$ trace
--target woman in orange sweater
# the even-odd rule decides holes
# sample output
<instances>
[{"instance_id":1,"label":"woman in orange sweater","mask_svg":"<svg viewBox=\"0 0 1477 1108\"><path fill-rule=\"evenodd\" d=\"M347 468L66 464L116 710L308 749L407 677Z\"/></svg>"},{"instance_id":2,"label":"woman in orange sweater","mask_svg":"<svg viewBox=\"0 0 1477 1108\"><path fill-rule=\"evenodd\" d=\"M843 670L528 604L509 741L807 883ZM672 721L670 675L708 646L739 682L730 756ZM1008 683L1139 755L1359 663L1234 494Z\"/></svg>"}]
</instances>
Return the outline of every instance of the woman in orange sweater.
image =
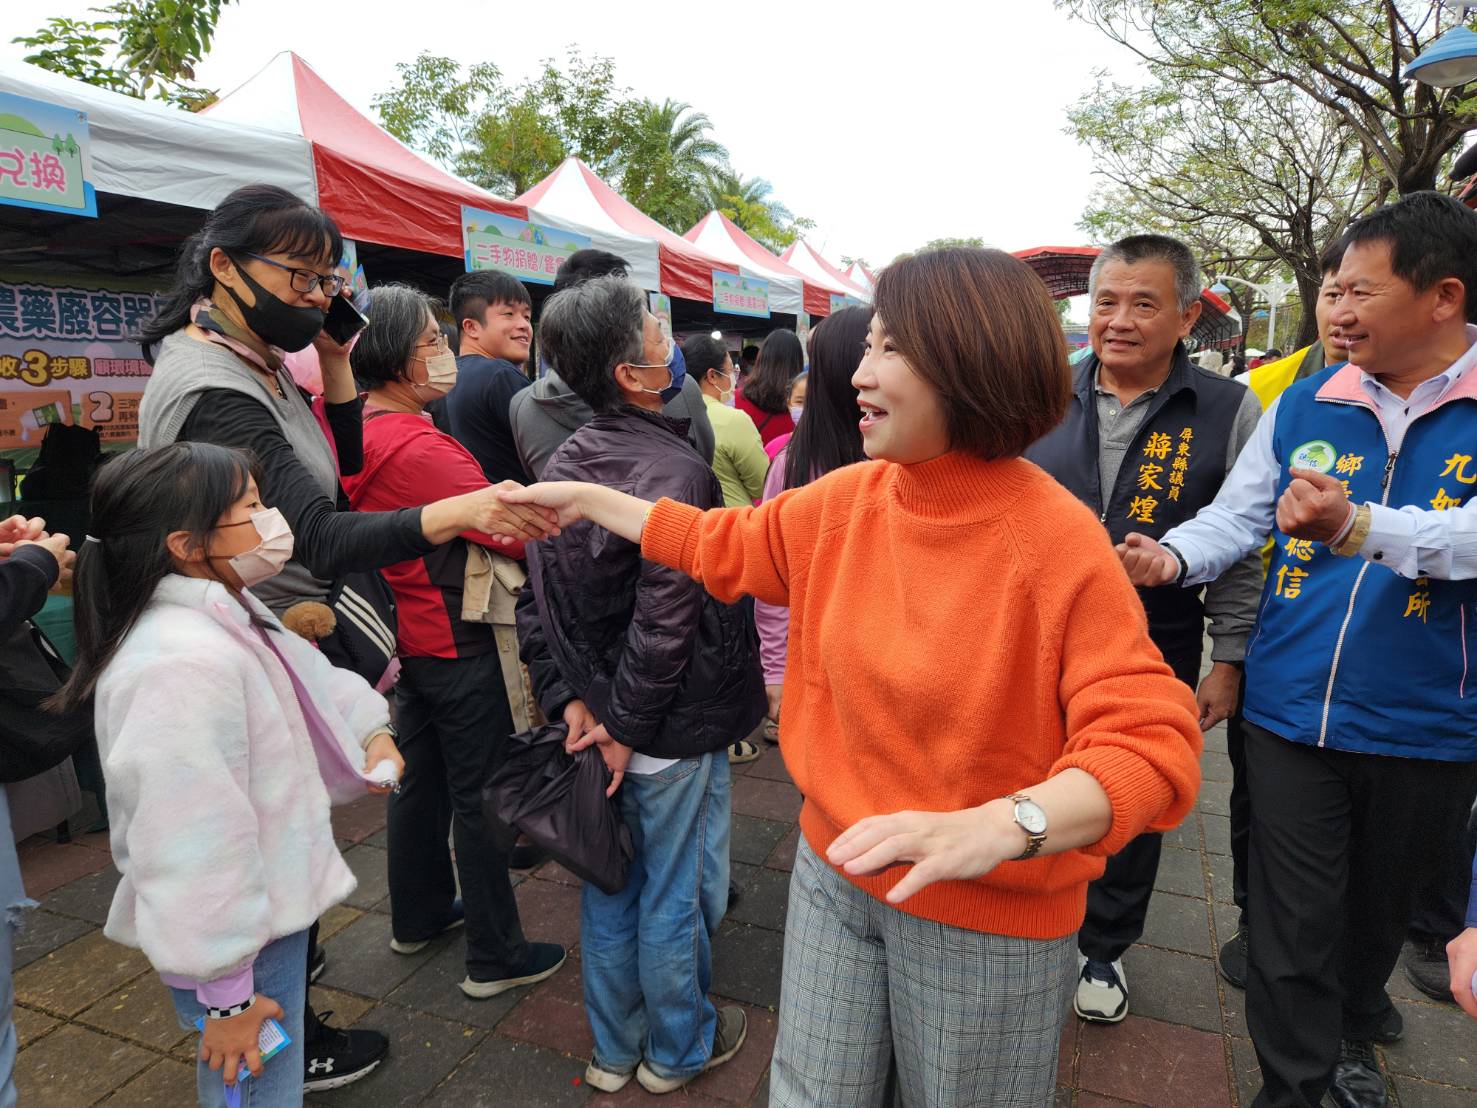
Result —
<instances>
[{"instance_id":1,"label":"woman in orange sweater","mask_svg":"<svg viewBox=\"0 0 1477 1108\"><path fill-rule=\"evenodd\" d=\"M1063 336L1044 288L1024 264L998 251L948 249L894 263L880 276L866 353L854 377L868 458L757 507L702 511L664 500L654 505L594 485L548 484L505 493L506 500L556 508L562 524L582 517L641 544L646 558L685 570L723 601L746 594L791 608L789 660L781 723L785 763L805 798L789 903L779 1034L770 1078L773 1105L878 1105L893 1056L908 1106L1047 1105L1052 1097L1058 1039L1074 975L1074 935L1084 916L1086 888L1109 856L1142 831L1174 828L1195 800L1201 739L1193 700L1149 640L1142 609L1096 518L1020 452L1061 418L1070 390ZM626 751L605 748L607 763L622 768Z\"/></svg>"}]
</instances>

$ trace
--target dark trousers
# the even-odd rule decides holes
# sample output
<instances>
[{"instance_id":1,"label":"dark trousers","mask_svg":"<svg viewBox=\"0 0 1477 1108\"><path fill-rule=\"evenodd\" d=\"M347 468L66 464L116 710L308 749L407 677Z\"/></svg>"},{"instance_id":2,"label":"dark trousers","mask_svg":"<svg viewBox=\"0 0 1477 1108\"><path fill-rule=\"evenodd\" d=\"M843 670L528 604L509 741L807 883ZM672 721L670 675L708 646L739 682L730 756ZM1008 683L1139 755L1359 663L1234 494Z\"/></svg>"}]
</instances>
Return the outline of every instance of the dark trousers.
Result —
<instances>
[{"instance_id":1,"label":"dark trousers","mask_svg":"<svg viewBox=\"0 0 1477 1108\"><path fill-rule=\"evenodd\" d=\"M1433 848L1439 852L1436 870L1418 891L1415 906L1408 929L1411 940L1448 943L1465 929L1466 910L1472 881L1472 862L1477 850L1477 821L1472 810L1473 804L1470 798L1464 810L1453 809L1451 826L1442 830L1432 829L1430 840Z\"/></svg>"},{"instance_id":2,"label":"dark trousers","mask_svg":"<svg viewBox=\"0 0 1477 1108\"><path fill-rule=\"evenodd\" d=\"M1229 827L1232 868L1233 901L1240 912L1239 926L1245 927L1247 912L1247 889L1249 865L1250 819L1250 799L1246 767L1243 708L1245 685L1244 679L1235 712L1227 722L1227 753L1232 772L1232 786L1229 799Z\"/></svg>"},{"instance_id":3,"label":"dark trousers","mask_svg":"<svg viewBox=\"0 0 1477 1108\"><path fill-rule=\"evenodd\" d=\"M1477 781L1477 765L1346 752L1289 742L1247 721L1244 728L1252 812L1249 879L1249 967L1246 1016L1265 1082L1254 1108L1315 1108L1330 1086L1342 1039L1369 1039L1385 1021L1392 1007L1384 986L1398 959L1415 893L1437 865L1435 837L1470 800Z\"/></svg>"},{"instance_id":4,"label":"dark trousers","mask_svg":"<svg viewBox=\"0 0 1477 1108\"><path fill-rule=\"evenodd\" d=\"M1146 832L1133 839L1116 854L1108 858L1103 875L1088 886L1086 915L1079 932L1079 951L1091 960L1110 962L1118 960L1142 935L1157 875L1162 843L1162 834ZM1202 651L1198 645L1191 649L1165 652L1165 658L1177 677L1195 690L1198 682Z\"/></svg>"},{"instance_id":5,"label":"dark trousers","mask_svg":"<svg viewBox=\"0 0 1477 1108\"><path fill-rule=\"evenodd\" d=\"M508 857L488 838L480 792L492 765L500 755L513 726L497 653L492 653L460 659L405 657L395 691L399 750L406 764L402 788L390 798L388 813L388 868L393 934L402 942L420 941L440 933L450 917L459 879L464 906L468 975L478 981L496 980L523 972L529 954L508 874ZM456 874L447 848L450 828L456 856Z\"/></svg>"}]
</instances>

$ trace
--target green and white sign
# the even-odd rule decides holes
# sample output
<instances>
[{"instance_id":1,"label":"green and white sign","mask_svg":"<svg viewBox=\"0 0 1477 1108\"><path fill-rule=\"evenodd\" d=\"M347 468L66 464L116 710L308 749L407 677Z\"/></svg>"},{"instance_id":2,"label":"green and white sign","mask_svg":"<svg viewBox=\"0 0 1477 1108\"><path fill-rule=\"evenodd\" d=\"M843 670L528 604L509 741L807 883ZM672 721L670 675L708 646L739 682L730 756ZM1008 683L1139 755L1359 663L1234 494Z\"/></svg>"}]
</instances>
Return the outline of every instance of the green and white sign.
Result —
<instances>
[{"instance_id":1,"label":"green and white sign","mask_svg":"<svg viewBox=\"0 0 1477 1108\"><path fill-rule=\"evenodd\" d=\"M730 272L714 270L712 275L713 285L713 305L715 310L729 314L763 318L770 318L768 280Z\"/></svg>"},{"instance_id":2,"label":"green and white sign","mask_svg":"<svg viewBox=\"0 0 1477 1108\"><path fill-rule=\"evenodd\" d=\"M0 93L0 204L95 218L97 214L95 189L91 181L90 136L85 112L8 93Z\"/></svg>"},{"instance_id":3,"label":"green and white sign","mask_svg":"<svg viewBox=\"0 0 1477 1108\"><path fill-rule=\"evenodd\" d=\"M553 285L559 268L567 258L579 250L591 246L588 236L535 224L463 205L461 218L466 271L495 270L507 273L526 283Z\"/></svg>"}]
</instances>

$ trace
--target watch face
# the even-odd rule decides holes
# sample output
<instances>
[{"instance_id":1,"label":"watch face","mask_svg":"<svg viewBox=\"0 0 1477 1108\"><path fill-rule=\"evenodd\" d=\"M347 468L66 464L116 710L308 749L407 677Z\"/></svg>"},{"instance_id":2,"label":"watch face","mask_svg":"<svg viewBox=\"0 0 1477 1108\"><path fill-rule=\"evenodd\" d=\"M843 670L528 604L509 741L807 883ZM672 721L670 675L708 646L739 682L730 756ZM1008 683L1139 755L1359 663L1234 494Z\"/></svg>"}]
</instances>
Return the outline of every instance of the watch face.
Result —
<instances>
[{"instance_id":1,"label":"watch face","mask_svg":"<svg viewBox=\"0 0 1477 1108\"><path fill-rule=\"evenodd\" d=\"M1038 804L1029 800L1023 800L1016 803L1014 814L1017 823L1030 834L1034 835L1045 834L1047 827L1047 820L1045 812Z\"/></svg>"}]
</instances>

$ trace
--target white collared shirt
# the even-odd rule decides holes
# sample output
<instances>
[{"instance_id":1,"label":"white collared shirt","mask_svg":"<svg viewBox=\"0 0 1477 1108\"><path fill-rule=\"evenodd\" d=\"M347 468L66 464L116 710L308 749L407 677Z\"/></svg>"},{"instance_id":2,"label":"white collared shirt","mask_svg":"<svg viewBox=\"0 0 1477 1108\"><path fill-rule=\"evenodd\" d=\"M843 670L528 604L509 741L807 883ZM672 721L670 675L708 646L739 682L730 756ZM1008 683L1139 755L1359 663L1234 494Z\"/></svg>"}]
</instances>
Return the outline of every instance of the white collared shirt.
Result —
<instances>
[{"instance_id":1,"label":"white collared shirt","mask_svg":"<svg viewBox=\"0 0 1477 1108\"><path fill-rule=\"evenodd\" d=\"M1214 500L1191 520L1167 532L1160 541L1171 544L1184 556L1188 569L1184 583L1188 587L1214 580L1239 558L1262 545L1273 528L1282 464L1273 451L1273 433L1280 396L1268 408ZM1477 577L1477 503L1477 499L1447 512L1408 506L1397 508L1370 503L1372 527L1358 555L1411 579L1424 575L1449 581ZM1400 449L1410 423L1439 404L1464 375L1477 366L1477 326L1467 325L1468 350L1444 372L1419 384L1407 399L1399 397L1373 377L1362 372L1359 382L1380 416L1391 454Z\"/></svg>"}]
</instances>

